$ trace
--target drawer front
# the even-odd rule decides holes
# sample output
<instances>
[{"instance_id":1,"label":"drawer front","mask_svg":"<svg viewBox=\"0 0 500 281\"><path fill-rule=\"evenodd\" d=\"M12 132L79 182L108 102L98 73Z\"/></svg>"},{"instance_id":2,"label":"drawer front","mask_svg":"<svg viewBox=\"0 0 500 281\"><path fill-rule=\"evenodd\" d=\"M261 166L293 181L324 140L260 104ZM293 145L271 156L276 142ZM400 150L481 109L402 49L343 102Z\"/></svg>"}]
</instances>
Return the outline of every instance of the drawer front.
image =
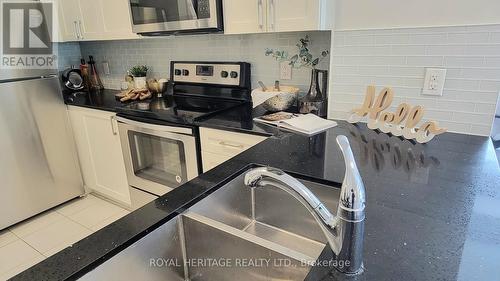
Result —
<instances>
[{"instance_id":1,"label":"drawer front","mask_svg":"<svg viewBox=\"0 0 500 281\"><path fill-rule=\"evenodd\" d=\"M259 143L265 140L266 137L247 134L238 133L206 128L200 128L201 142L202 150L207 152L211 152L217 154L221 154L233 157Z\"/></svg>"},{"instance_id":2,"label":"drawer front","mask_svg":"<svg viewBox=\"0 0 500 281\"><path fill-rule=\"evenodd\" d=\"M232 158L232 156L223 155L205 151L202 151L202 157L203 171L204 173L219 165L228 160Z\"/></svg>"}]
</instances>

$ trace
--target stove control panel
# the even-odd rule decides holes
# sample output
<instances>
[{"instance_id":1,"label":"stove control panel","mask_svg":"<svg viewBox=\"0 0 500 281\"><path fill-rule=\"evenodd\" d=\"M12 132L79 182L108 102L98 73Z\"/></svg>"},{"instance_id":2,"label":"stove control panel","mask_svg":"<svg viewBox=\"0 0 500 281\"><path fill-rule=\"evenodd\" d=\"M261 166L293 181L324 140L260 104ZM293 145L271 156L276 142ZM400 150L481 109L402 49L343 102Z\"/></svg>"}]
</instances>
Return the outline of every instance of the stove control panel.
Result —
<instances>
[{"instance_id":1,"label":"stove control panel","mask_svg":"<svg viewBox=\"0 0 500 281\"><path fill-rule=\"evenodd\" d=\"M214 63L192 62L172 62L171 69L172 75L172 80L175 82L199 83L206 84L225 85L232 86L242 86L246 81L244 76L249 74L250 65L246 63Z\"/></svg>"}]
</instances>

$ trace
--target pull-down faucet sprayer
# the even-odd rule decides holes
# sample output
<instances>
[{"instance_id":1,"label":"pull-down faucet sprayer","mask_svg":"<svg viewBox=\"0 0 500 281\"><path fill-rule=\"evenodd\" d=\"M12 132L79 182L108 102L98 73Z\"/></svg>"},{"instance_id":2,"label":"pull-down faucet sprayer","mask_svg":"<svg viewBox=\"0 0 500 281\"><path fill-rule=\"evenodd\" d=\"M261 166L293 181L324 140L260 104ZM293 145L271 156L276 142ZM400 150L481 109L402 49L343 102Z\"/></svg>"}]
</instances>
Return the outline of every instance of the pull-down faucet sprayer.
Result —
<instances>
[{"instance_id":1,"label":"pull-down faucet sprayer","mask_svg":"<svg viewBox=\"0 0 500 281\"><path fill-rule=\"evenodd\" d=\"M365 189L360 175L347 137L343 136L338 136L336 140L343 154L346 170L341 189L338 207L335 217L309 189L296 179L280 170L268 167L255 168L246 173L244 181L247 186L254 187L259 187L267 185L271 185L277 187L293 196L305 206L311 213L320 226L328 241L337 261L343 261L337 263L337 269L342 272L348 274L356 274L362 271L362 262L365 210Z\"/></svg>"}]
</instances>

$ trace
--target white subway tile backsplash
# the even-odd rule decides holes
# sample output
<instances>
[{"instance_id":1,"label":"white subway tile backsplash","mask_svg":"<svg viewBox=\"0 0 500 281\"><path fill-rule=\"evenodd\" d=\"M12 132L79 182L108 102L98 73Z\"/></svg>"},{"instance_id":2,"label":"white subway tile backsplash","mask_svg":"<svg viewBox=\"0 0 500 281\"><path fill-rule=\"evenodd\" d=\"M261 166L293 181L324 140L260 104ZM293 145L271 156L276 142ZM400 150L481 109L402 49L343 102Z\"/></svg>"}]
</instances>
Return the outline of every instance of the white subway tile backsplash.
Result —
<instances>
[{"instance_id":1,"label":"white subway tile backsplash","mask_svg":"<svg viewBox=\"0 0 500 281\"><path fill-rule=\"evenodd\" d=\"M390 45L407 44L409 41L409 35L407 34L387 34L385 35L376 35L375 38L375 43L377 44L386 45Z\"/></svg>"},{"instance_id":2,"label":"white subway tile backsplash","mask_svg":"<svg viewBox=\"0 0 500 281\"><path fill-rule=\"evenodd\" d=\"M479 56L466 57L464 56L446 56L444 59L444 66L447 67L480 67L485 65L485 57Z\"/></svg>"},{"instance_id":3,"label":"white subway tile backsplash","mask_svg":"<svg viewBox=\"0 0 500 281\"><path fill-rule=\"evenodd\" d=\"M445 89L466 90L475 90L479 89L480 81L476 80L453 79L452 79L446 79L444 87Z\"/></svg>"},{"instance_id":4,"label":"white subway tile backsplash","mask_svg":"<svg viewBox=\"0 0 500 281\"><path fill-rule=\"evenodd\" d=\"M373 56L372 58L371 56L372 65L402 65L406 63L406 57L402 56Z\"/></svg>"},{"instance_id":5,"label":"white subway tile backsplash","mask_svg":"<svg viewBox=\"0 0 500 281\"><path fill-rule=\"evenodd\" d=\"M78 66L80 63L80 55L81 53L79 44L74 42L67 43L56 43L58 63L58 69L63 70L72 66Z\"/></svg>"},{"instance_id":6,"label":"white subway tile backsplash","mask_svg":"<svg viewBox=\"0 0 500 281\"><path fill-rule=\"evenodd\" d=\"M311 39L311 52L317 55L324 49L330 50L331 33L326 31L318 31L314 32L300 32L233 35L196 35L144 38L140 40L107 41L93 42L81 42L79 47L83 56L93 55L98 62L106 60L110 63L111 75L100 75L106 88L119 88L125 74L130 67L137 64L147 64L151 69L148 77L169 78L170 60L215 61L246 61L252 64L252 84L257 86L257 81L261 80L268 85L273 84L275 80L279 79L279 62L264 54L266 48L278 48L286 50L290 53L296 52L296 42L308 33ZM282 84L297 85L304 91L308 89L310 80L310 69L293 69L293 80L283 80ZM330 62L328 57L317 67L321 69L329 69Z\"/></svg>"},{"instance_id":7,"label":"white subway tile backsplash","mask_svg":"<svg viewBox=\"0 0 500 281\"><path fill-rule=\"evenodd\" d=\"M470 102L461 101L443 100L437 100L435 106L436 107L431 107L432 109L443 110L450 110L452 109L456 111L467 112L474 112L475 110L475 104Z\"/></svg>"},{"instance_id":8,"label":"white subway tile backsplash","mask_svg":"<svg viewBox=\"0 0 500 281\"><path fill-rule=\"evenodd\" d=\"M485 91L496 91L496 92L500 91L500 78L496 79L498 80L485 81L481 81L480 84L480 90Z\"/></svg>"},{"instance_id":9,"label":"white subway tile backsplash","mask_svg":"<svg viewBox=\"0 0 500 281\"><path fill-rule=\"evenodd\" d=\"M492 115L484 114L471 113L459 112L453 112L453 121L468 123L470 123L476 125L484 125L489 123L493 121L493 119Z\"/></svg>"},{"instance_id":10,"label":"white subway tile backsplash","mask_svg":"<svg viewBox=\"0 0 500 281\"><path fill-rule=\"evenodd\" d=\"M453 56L464 55L466 51L467 46L463 45L431 45L426 47L426 55L433 56Z\"/></svg>"},{"instance_id":11,"label":"white subway tile backsplash","mask_svg":"<svg viewBox=\"0 0 500 281\"><path fill-rule=\"evenodd\" d=\"M373 66L363 65L365 66L360 66L358 67L358 71L360 75L368 75L372 76L383 75L388 75L390 74L388 66Z\"/></svg>"},{"instance_id":12,"label":"white subway tile backsplash","mask_svg":"<svg viewBox=\"0 0 500 281\"><path fill-rule=\"evenodd\" d=\"M412 45L393 45L391 50L391 54L394 55L425 55L426 51L426 46L418 45L410 46Z\"/></svg>"},{"instance_id":13,"label":"white subway tile backsplash","mask_svg":"<svg viewBox=\"0 0 500 281\"><path fill-rule=\"evenodd\" d=\"M490 34L490 42L493 43L500 43L500 32L494 32Z\"/></svg>"},{"instance_id":14,"label":"white subway tile backsplash","mask_svg":"<svg viewBox=\"0 0 500 281\"><path fill-rule=\"evenodd\" d=\"M416 66L425 67L443 66L444 59L443 56L409 56L407 59L407 65L412 65Z\"/></svg>"},{"instance_id":15,"label":"white subway tile backsplash","mask_svg":"<svg viewBox=\"0 0 500 281\"><path fill-rule=\"evenodd\" d=\"M496 107L494 104L482 103L478 103L476 104L475 105L475 112L479 113L488 114L490 115L495 113L496 109Z\"/></svg>"},{"instance_id":16,"label":"white subway tile backsplash","mask_svg":"<svg viewBox=\"0 0 500 281\"><path fill-rule=\"evenodd\" d=\"M467 46L465 54L467 55L478 56L478 55L483 56L500 56L500 44L486 44L482 45L471 45Z\"/></svg>"},{"instance_id":17,"label":"white subway tile backsplash","mask_svg":"<svg viewBox=\"0 0 500 281\"><path fill-rule=\"evenodd\" d=\"M490 67L498 67L500 64L500 56L498 57L486 57L485 60L485 66Z\"/></svg>"},{"instance_id":18,"label":"white subway tile backsplash","mask_svg":"<svg viewBox=\"0 0 500 281\"><path fill-rule=\"evenodd\" d=\"M488 80L492 80L499 79L500 81L500 68L493 69L481 68L463 68L462 73L463 77L469 79Z\"/></svg>"},{"instance_id":19,"label":"white subway tile backsplash","mask_svg":"<svg viewBox=\"0 0 500 281\"><path fill-rule=\"evenodd\" d=\"M436 34L426 33L425 31L421 31L421 33L419 34L410 33L409 42L407 43L412 44L419 44L423 45L438 44L442 44L446 43L447 38L446 37L447 33L440 34Z\"/></svg>"},{"instance_id":20,"label":"white subway tile backsplash","mask_svg":"<svg viewBox=\"0 0 500 281\"><path fill-rule=\"evenodd\" d=\"M443 93L443 99L456 101L481 102L491 103L495 104L498 94L494 92L469 91L455 90L449 90L445 89Z\"/></svg>"},{"instance_id":21,"label":"white subway tile backsplash","mask_svg":"<svg viewBox=\"0 0 500 281\"><path fill-rule=\"evenodd\" d=\"M333 92L330 97L331 105L330 116L334 118L345 118L348 111L361 103L367 85L374 84L379 91L383 86L392 85L396 98L394 103L401 101L425 106L427 112L424 118L436 120L450 131L482 135L489 135L500 89L500 25L485 25L481 26L468 26L384 29L378 30L346 31L336 32L342 39L341 43L334 42L333 56L332 60L336 70L333 74ZM422 90L425 71L429 67L447 68L447 74L443 96L422 96ZM348 45L349 49L348 53L338 50Z\"/></svg>"},{"instance_id":22,"label":"white subway tile backsplash","mask_svg":"<svg viewBox=\"0 0 500 281\"><path fill-rule=\"evenodd\" d=\"M476 124L471 126L470 134L483 136L488 135L490 135L491 131L491 126L479 125Z\"/></svg>"},{"instance_id":23,"label":"white subway tile backsplash","mask_svg":"<svg viewBox=\"0 0 500 281\"><path fill-rule=\"evenodd\" d=\"M352 35L354 36L345 37L344 41L344 45L350 46L351 45L359 46L364 45L373 45L375 37L371 35Z\"/></svg>"},{"instance_id":24,"label":"white subway tile backsplash","mask_svg":"<svg viewBox=\"0 0 500 281\"><path fill-rule=\"evenodd\" d=\"M440 121L439 124L441 126L445 128L450 132L465 133L471 133L472 124L469 124L461 122L444 121Z\"/></svg>"}]
</instances>

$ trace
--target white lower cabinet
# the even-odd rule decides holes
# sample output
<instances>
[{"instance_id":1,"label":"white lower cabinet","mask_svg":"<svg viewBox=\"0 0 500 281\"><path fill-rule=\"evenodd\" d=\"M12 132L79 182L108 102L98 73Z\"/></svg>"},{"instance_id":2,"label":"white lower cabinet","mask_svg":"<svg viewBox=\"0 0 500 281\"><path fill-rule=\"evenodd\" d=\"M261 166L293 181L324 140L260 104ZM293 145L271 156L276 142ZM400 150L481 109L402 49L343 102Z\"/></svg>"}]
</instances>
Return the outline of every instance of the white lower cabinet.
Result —
<instances>
[{"instance_id":1,"label":"white lower cabinet","mask_svg":"<svg viewBox=\"0 0 500 281\"><path fill-rule=\"evenodd\" d=\"M217 154L212 152L204 151L202 149L202 156L203 172L210 170L215 167L230 159L235 156L230 156L222 154Z\"/></svg>"},{"instance_id":2,"label":"white lower cabinet","mask_svg":"<svg viewBox=\"0 0 500 281\"><path fill-rule=\"evenodd\" d=\"M87 189L94 191L103 196L126 206L131 206L131 199L120 141L115 113L105 111L89 109L80 107L68 106L82 171L84 182Z\"/></svg>"},{"instance_id":3,"label":"white lower cabinet","mask_svg":"<svg viewBox=\"0 0 500 281\"><path fill-rule=\"evenodd\" d=\"M200 128L200 135L203 169L203 173L217 166L257 144L265 140L266 137L248 134L232 132L221 130L206 128Z\"/></svg>"}]
</instances>

